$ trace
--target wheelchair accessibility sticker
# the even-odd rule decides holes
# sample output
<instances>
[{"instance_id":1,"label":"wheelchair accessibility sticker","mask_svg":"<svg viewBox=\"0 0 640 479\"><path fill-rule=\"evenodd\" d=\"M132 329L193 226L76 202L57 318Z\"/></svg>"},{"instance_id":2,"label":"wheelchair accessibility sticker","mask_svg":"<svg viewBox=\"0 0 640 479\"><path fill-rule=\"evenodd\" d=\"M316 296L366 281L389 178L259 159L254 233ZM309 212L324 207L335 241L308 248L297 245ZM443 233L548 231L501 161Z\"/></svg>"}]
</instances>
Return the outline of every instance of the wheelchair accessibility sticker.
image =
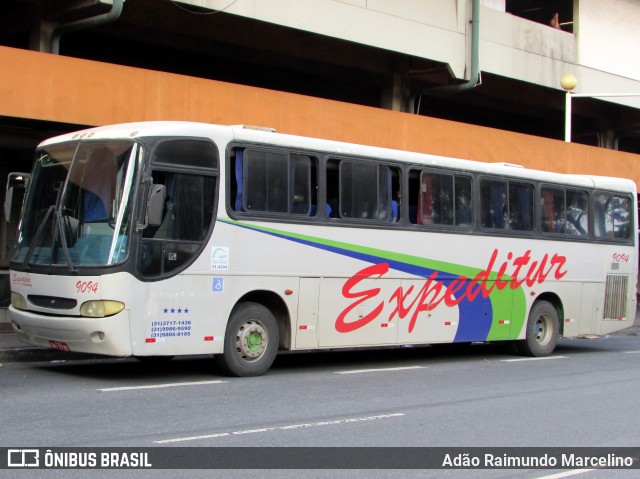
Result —
<instances>
[{"instance_id":1,"label":"wheelchair accessibility sticker","mask_svg":"<svg viewBox=\"0 0 640 479\"><path fill-rule=\"evenodd\" d=\"M212 280L212 291L215 292L219 293L224 291L224 278L222 277L213 277Z\"/></svg>"}]
</instances>

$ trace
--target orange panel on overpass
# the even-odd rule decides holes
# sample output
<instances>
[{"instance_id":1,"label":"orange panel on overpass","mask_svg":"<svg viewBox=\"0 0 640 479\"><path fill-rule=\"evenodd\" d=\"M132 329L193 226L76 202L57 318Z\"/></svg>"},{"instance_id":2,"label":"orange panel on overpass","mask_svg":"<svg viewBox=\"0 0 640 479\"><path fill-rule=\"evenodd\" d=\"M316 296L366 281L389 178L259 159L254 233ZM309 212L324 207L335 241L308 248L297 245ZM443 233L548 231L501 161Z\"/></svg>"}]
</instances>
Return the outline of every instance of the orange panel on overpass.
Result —
<instances>
[{"instance_id":1,"label":"orange panel on overpass","mask_svg":"<svg viewBox=\"0 0 640 479\"><path fill-rule=\"evenodd\" d=\"M225 124L248 124L275 127L278 132L366 144L489 162L506 162L549 171L627 177L640 182L640 159L638 155L465 124L409 114L222 82L4 47L0 47L0 115L21 118L77 124L96 125L147 120L183 120Z\"/></svg>"}]
</instances>

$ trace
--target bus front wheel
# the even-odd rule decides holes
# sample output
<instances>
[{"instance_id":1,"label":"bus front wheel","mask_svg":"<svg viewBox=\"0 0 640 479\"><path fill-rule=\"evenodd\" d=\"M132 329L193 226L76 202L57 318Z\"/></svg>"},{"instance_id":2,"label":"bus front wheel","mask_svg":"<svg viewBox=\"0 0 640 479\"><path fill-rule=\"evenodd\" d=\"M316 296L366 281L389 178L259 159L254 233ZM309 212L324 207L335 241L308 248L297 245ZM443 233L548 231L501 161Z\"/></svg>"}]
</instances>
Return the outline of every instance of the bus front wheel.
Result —
<instances>
[{"instance_id":1,"label":"bus front wheel","mask_svg":"<svg viewBox=\"0 0 640 479\"><path fill-rule=\"evenodd\" d=\"M525 355L537 357L546 356L550 355L554 350L557 344L559 336L559 323L557 310L552 304L546 301L537 301L530 311L527 324L526 339L516 342L519 352Z\"/></svg>"},{"instance_id":2,"label":"bus front wheel","mask_svg":"<svg viewBox=\"0 0 640 479\"><path fill-rule=\"evenodd\" d=\"M274 316L269 309L260 304L252 302L245 302L236 307L232 314L227 326L224 342L224 350L222 355L217 356L218 363L227 374L240 377L257 376L264 374L272 364L278 351L279 335L277 324Z\"/></svg>"}]
</instances>

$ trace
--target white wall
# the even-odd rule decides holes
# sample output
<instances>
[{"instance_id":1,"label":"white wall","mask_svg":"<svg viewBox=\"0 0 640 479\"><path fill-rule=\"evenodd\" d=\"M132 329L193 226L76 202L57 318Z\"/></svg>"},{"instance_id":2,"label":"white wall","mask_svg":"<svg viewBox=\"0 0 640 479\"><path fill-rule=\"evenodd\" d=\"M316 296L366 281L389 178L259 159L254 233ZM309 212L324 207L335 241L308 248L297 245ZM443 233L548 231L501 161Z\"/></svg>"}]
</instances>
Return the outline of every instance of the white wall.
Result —
<instances>
[{"instance_id":1,"label":"white wall","mask_svg":"<svg viewBox=\"0 0 640 479\"><path fill-rule=\"evenodd\" d=\"M638 50L640 46L640 3L636 0L581 0L577 14L577 32L579 57L578 62L583 66L611 73L640 81L640 54Z\"/></svg>"},{"instance_id":2,"label":"white wall","mask_svg":"<svg viewBox=\"0 0 640 479\"><path fill-rule=\"evenodd\" d=\"M484 6L498 10L504 12L506 8L506 0L481 0L481 5Z\"/></svg>"},{"instance_id":3,"label":"white wall","mask_svg":"<svg viewBox=\"0 0 640 479\"><path fill-rule=\"evenodd\" d=\"M481 0L480 29L480 67L482 71L558 89L560 76L569 71L580 79L576 92L640 92L640 56L636 51L640 43L640 0L576 0L577 9L574 13L574 34L523 19L504 12L504 0ZM238 0L178 0L188 3L286 26L446 63L454 76L461 79L468 73L469 44L468 39L471 0ZM617 98L607 100L640 108L640 98Z\"/></svg>"},{"instance_id":4,"label":"white wall","mask_svg":"<svg viewBox=\"0 0 640 479\"><path fill-rule=\"evenodd\" d=\"M241 0L230 5L231 0L179 0L188 3L214 9L229 7L226 12L368 45L448 63L453 74L457 77L463 77L465 71L466 17L466 0L264 0Z\"/></svg>"},{"instance_id":5,"label":"white wall","mask_svg":"<svg viewBox=\"0 0 640 479\"><path fill-rule=\"evenodd\" d=\"M567 65L573 65L577 60L577 49L574 35L554 28L489 8L483 8L481 12L481 41L480 60L481 70L516 79L559 89L559 79L567 70Z\"/></svg>"}]
</instances>

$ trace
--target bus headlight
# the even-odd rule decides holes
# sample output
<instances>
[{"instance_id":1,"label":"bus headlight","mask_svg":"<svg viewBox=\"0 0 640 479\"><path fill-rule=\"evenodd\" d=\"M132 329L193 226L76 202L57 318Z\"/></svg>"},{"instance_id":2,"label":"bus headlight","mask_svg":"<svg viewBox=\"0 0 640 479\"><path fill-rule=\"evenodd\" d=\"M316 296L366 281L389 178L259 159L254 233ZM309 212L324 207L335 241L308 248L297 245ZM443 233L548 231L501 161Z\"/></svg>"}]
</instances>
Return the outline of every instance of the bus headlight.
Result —
<instances>
[{"instance_id":1,"label":"bus headlight","mask_svg":"<svg viewBox=\"0 0 640 479\"><path fill-rule=\"evenodd\" d=\"M28 309L27 308L27 303L24 297L21 295L15 292L11 292L11 304L14 308L24 310Z\"/></svg>"},{"instance_id":2,"label":"bus headlight","mask_svg":"<svg viewBox=\"0 0 640 479\"><path fill-rule=\"evenodd\" d=\"M122 302L106 300L97 300L93 301L88 301L82 304L80 308L80 315L86 317L102 318L114 315L122 311L125 306Z\"/></svg>"}]
</instances>

